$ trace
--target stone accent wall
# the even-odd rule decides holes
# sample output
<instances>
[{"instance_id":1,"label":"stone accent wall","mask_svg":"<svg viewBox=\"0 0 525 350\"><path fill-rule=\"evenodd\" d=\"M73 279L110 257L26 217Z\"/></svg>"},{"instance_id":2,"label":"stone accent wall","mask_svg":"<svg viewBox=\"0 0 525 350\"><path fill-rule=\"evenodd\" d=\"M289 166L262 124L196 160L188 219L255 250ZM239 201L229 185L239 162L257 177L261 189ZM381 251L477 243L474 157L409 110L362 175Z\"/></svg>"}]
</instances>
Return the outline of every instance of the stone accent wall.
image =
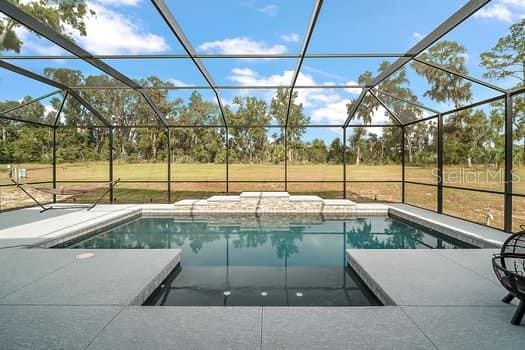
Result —
<instances>
[{"instance_id":1,"label":"stone accent wall","mask_svg":"<svg viewBox=\"0 0 525 350\"><path fill-rule=\"evenodd\" d=\"M252 213L256 214L281 213L333 213L337 214L354 213L356 209L355 203L348 200L325 200L317 196L293 196L285 192L244 192L237 196L214 196L205 200L193 199L182 200L174 204L174 212L183 214L216 213Z\"/></svg>"}]
</instances>

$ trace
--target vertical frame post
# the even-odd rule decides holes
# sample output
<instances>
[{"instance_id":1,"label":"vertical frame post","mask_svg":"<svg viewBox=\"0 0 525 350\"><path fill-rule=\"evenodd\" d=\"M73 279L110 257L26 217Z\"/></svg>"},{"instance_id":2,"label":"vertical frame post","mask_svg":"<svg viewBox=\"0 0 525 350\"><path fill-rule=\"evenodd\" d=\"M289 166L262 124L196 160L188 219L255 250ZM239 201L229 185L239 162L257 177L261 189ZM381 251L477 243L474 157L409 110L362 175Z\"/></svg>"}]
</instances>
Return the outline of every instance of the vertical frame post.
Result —
<instances>
[{"instance_id":1,"label":"vertical frame post","mask_svg":"<svg viewBox=\"0 0 525 350\"><path fill-rule=\"evenodd\" d=\"M438 114L437 139L437 177L438 175L437 182L438 187L437 190L437 212L442 214L443 210L443 168L444 154L443 150L444 140L444 127L443 114Z\"/></svg>"},{"instance_id":2,"label":"vertical frame post","mask_svg":"<svg viewBox=\"0 0 525 350\"><path fill-rule=\"evenodd\" d=\"M56 136L57 126L60 120L60 116L61 114L69 94L66 90L63 98L55 117L53 125L53 135L52 139L53 141L52 164L52 169L53 175L52 173L53 188L57 189L56 188L57 178L57 161L56 157L57 145L56 141L57 137ZM56 203L56 196L57 195L53 194L53 203Z\"/></svg>"},{"instance_id":3,"label":"vertical frame post","mask_svg":"<svg viewBox=\"0 0 525 350\"><path fill-rule=\"evenodd\" d=\"M401 161L402 171L401 178L402 176L401 197L401 202L405 204L405 131L405 126L401 126Z\"/></svg>"},{"instance_id":4,"label":"vertical frame post","mask_svg":"<svg viewBox=\"0 0 525 350\"><path fill-rule=\"evenodd\" d=\"M225 132L226 152L226 163L225 167L226 175L226 193L229 193L229 153L230 148L229 135L229 130L227 126L225 128Z\"/></svg>"},{"instance_id":5,"label":"vertical frame post","mask_svg":"<svg viewBox=\"0 0 525 350\"><path fill-rule=\"evenodd\" d=\"M54 189L56 189L57 175L57 167L56 152L57 154L56 133L57 127L53 125L52 129L53 133L52 134L52 185ZM56 196L57 195L53 194L53 203L56 203Z\"/></svg>"},{"instance_id":6,"label":"vertical frame post","mask_svg":"<svg viewBox=\"0 0 525 350\"><path fill-rule=\"evenodd\" d=\"M287 126L285 126L284 129L284 148L285 164L284 162L285 167L284 178L285 188L285 192L289 191L288 190L288 164L288 137Z\"/></svg>"},{"instance_id":7,"label":"vertical frame post","mask_svg":"<svg viewBox=\"0 0 525 350\"><path fill-rule=\"evenodd\" d=\"M167 186L168 194L168 203L171 203L171 151L172 153L171 144L171 130L169 127L166 129L167 135L167 144L168 142L167 153L168 171L167 178L168 182Z\"/></svg>"},{"instance_id":8,"label":"vertical frame post","mask_svg":"<svg viewBox=\"0 0 525 350\"><path fill-rule=\"evenodd\" d=\"M347 169L346 162L346 127L343 127L343 145L342 149L343 153L342 155L343 165L343 199L346 199L347 194L346 191L346 173Z\"/></svg>"},{"instance_id":9,"label":"vertical frame post","mask_svg":"<svg viewBox=\"0 0 525 350\"><path fill-rule=\"evenodd\" d=\"M513 125L512 96L510 93L506 93L505 100L505 153L504 176L504 231L508 232L512 232L512 212L513 208L512 197L512 183L513 151Z\"/></svg>"},{"instance_id":10,"label":"vertical frame post","mask_svg":"<svg viewBox=\"0 0 525 350\"><path fill-rule=\"evenodd\" d=\"M109 179L110 185L109 191L110 199L110 203L113 204L114 200L113 178L113 137L114 129L111 125L108 129L108 147L109 169Z\"/></svg>"}]
</instances>

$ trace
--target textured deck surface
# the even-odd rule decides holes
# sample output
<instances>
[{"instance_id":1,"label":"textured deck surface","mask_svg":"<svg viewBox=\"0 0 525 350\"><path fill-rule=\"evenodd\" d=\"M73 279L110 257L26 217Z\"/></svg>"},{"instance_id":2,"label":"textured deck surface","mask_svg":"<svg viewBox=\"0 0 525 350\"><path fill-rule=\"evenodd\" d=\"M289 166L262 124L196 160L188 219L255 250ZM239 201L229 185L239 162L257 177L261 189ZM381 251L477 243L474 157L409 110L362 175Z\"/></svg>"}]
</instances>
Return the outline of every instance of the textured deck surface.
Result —
<instances>
[{"instance_id":1,"label":"textured deck surface","mask_svg":"<svg viewBox=\"0 0 525 350\"><path fill-rule=\"evenodd\" d=\"M506 293L495 277L491 267L491 257L500 250L494 249L408 250L368 250L348 249L347 254L348 262L376 294L380 299L397 306L438 349L522 349L525 342L525 325L517 326L509 325L515 306L502 303L501 299Z\"/></svg>"},{"instance_id":2,"label":"textured deck surface","mask_svg":"<svg viewBox=\"0 0 525 350\"><path fill-rule=\"evenodd\" d=\"M146 295L145 287L177 261L177 251L171 250L94 250L95 256L84 260L75 259L82 250L9 248L0 250L0 349L255 349L522 349L525 342L525 326L510 326L513 307L499 302L504 292L495 279L490 266L490 256L498 250L394 251L353 250L349 253L393 301L394 306L376 307L146 307L128 305L137 303L137 295ZM136 210L137 206L100 206L88 214L83 211L55 211L43 216L27 210L0 214L1 223L0 246L38 242L67 233L74 226L100 223ZM479 226L407 206L396 206L416 215L484 234L491 239L504 239L504 234L496 230L481 230ZM364 212L384 212L383 204L358 204ZM169 206L148 206L152 212L169 210Z\"/></svg>"}]
</instances>

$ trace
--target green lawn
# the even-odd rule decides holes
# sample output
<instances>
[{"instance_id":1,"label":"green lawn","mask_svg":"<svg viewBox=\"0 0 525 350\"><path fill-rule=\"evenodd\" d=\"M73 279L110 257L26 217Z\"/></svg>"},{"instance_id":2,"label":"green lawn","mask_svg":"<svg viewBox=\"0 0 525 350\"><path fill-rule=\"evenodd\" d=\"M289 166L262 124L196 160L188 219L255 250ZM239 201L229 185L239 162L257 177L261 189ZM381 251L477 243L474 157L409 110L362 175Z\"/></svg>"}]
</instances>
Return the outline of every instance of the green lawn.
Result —
<instances>
[{"instance_id":1,"label":"green lawn","mask_svg":"<svg viewBox=\"0 0 525 350\"><path fill-rule=\"evenodd\" d=\"M163 163L140 163L134 164L114 162L114 178L136 183L122 183L117 186L114 196L117 202L124 203L167 202L167 183L143 183L139 181L167 181L167 165ZM397 183L372 183L367 181L401 181L401 167L397 165L376 166L364 165L348 165L347 170L347 181L365 181L361 183L347 183L347 197L359 201L368 201L372 200L397 202L401 200L401 185ZM213 194L225 192L226 169L224 164L172 164L171 175L173 181L184 181L172 183L172 201L184 198L203 198ZM314 193L326 198L341 198L343 194L343 183L322 183L322 181L343 181L343 166L330 164L294 164L290 163L288 167L288 191L292 193ZM501 228L503 223L503 196L462 190L444 189L444 209L446 213L470 219L477 222L486 223L489 215L494 218L489 221L490 225ZM269 191L284 191L284 184L277 181L284 181L284 164L229 164L230 192L235 193L252 190ZM490 189L496 191L503 191L503 184L496 170L487 171L482 168L468 168L468 174L458 167L445 167L445 183L461 187ZM73 164L58 164L57 169L57 181L108 181L109 168L107 162L88 162ZM435 187L410 184L406 184L406 202L432 209L436 209L436 191ZM2 209L30 204L23 195L13 187L0 187L0 203ZM46 164L24 164L19 166L29 169L27 182L50 182L52 178L52 167ZM437 183L431 167L406 167L406 180L425 183ZM515 198L514 205L515 227L525 223L525 199ZM6 166L2 165L0 170L0 184L9 184L10 180L6 171ZM525 181L516 181L513 186L516 193L525 193ZM70 183L58 185L66 187L82 187L97 186L97 184L81 184ZM77 200L90 201L101 193L98 191ZM525 179L525 168L515 170L516 178ZM218 181L215 183L191 183L191 181ZM455 176L462 176L464 181L453 181ZM51 199L36 192L43 201ZM310 183L293 182L295 181L314 181Z\"/></svg>"}]
</instances>

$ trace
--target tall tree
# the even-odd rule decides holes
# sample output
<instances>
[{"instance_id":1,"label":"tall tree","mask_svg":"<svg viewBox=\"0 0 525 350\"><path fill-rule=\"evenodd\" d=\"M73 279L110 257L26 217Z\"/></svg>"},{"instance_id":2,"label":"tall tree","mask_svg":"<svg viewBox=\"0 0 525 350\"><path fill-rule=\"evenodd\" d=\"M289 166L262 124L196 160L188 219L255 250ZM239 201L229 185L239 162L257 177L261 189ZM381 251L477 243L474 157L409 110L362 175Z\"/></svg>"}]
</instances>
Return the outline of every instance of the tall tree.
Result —
<instances>
[{"instance_id":1,"label":"tall tree","mask_svg":"<svg viewBox=\"0 0 525 350\"><path fill-rule=\"evenodd\" d=\"M521 21L512 25L509 34L499 39L496 45L490 50L481 54L481 64L487 71L482 75L486 78L500 80L511 78L517 79L522 87L525 83L525 19L522 19Z\"/></svg>"},{"instance_id":2,"label":"tall tree","mask_svg":"<svg viewBox=\"0 0 525 350\"><path fill-rule=\"evenodd\" d=\"M220 129L210 128L177 128L172 131L173 135L173 149L176 161L184 161L211 162L216 161L224 144L221 140ZM187 103L182 106L173 106L178 110L178 114L174 122L175 124L192 126L205 125L215 125L219 123L219 112L218 107L214 102L206 101L200 93L194 91L190 96Z\"/></svg>"},{"instance_id":3,"label":"tall tree","mask_svg":"<svg viewBox=\"0 0 525 350\"><path fill-rule=\"evenodd\" d=\"M307 125L311 119L304 114L302 103L296 103L298 96L298 92L294 90L292 97L290 111L288 118L288 125L292 127L288 127L287 133L288 137L288 160L294 161L295 157L294 156L295 154L294 149L296 149L301 140L302 135L306 132L306 128L302 126L300 127L293 127L299 125ZM271 101L269 112L270 116L274 120L280 125L284 126L286 123L289 95L290 91L289 89L279 88ZM282 143L284 134L277 139L277 142Z\"/></svg>"},{"instance_id":4,"label":"tall tree","mask_svg":"<svg viewBox=\"0 0 525 350\"><path fill-rule=\"evenodd\" d=\"M471 87L471 83L457 76L435 68L413 61L412 66L418 74L426 78L431 87L423 94L438 102L452 102L456 109L464 102L470 101L472 97ZM447 68L458 73L465 74L469 74L465 64L466 50L463 46L456 42L444 40L437 43L428 50L420 55L421 59Z\"/></svg>"},{"instance_id":5,"label":"tall tree","mask_svg":"<svg viewBox=\"0 0 525 350\"><path fill-rule=\"evenodd\" d=\"M85 17L88 13L95 16L94 10L89 10L84 0L65 0L50 2L45 0L31 1L11 0L11 2L24 11L55 30L68 37L72 38L74 30L83 36L87 35L86 30ZM17 33L16 29L22 25L5 15L0 18L0 51L6 51L10 50L19 53L23 44L22 40Z\"/></svg>"},{"instance_id":6,"label":"tall tree","mask_svg":"<svg viewBox=\"0 0 525 350\"><path fill-rule=\"evenodd\" d=\"M451 102L456 109L472 99L471 83L468 81L458 76L436 68L414 61L412 66L418 74L426 78L430 86L424 95L437 102L445 103ZM434 45L428 50L420 55L420 59L445 67L452 71L462 74L468 74L468 70L466 66L466 51L465 47L456 42L452 41L443 40ZM468 150L473 150L476 143L475 139L464 134L464 128L471 118L471 111L467 110L452 114L449 118L445 130L448 136L447 142L453 146L456 151L456 145ZM472 166L472 154L466 154L467 166ZM464 154L458 149L459 154L449 154L445 157L455 158Z\"/></svg>"},{"instance_id":7,"label":"tall tree","mask_svg":"<svg viewBox=\"0 0 525 350\"><path fill-rule=\"evenodd\" d=\"M326 163L328 155L328 151L326 146L323 140L316 138L308 145L307 144L308 161L314 163Z\"/></svg>"},{"instance_id":8,"label":"tall tree","mask_svg":"<svg viewBox=\"0 0 525 350\"><path fill-rule=\"evenodd\" d=\"M410 88L408 79L406 69L402 68L379 85L379 89L397 98L393 98L387 95L379 95L383 102L388 105L393 114L404 124L418 120L422 115L422 109L416 106L417 98ZM384 160L396 161L400 159L401 153L400 143L401 137L401 130L398 128L387 128L383 134L383 139L385 139L385 143L389 149L388 155L393 156L393 158ZM424 123L417 123L414 127L410 128L412 132L405 133L406 150L408 157L408 161L412 163L414 150L412 146L416 144L418 136L425 132L426 126ZM383 71L391 64L385 61L380 65L379 72Z\"/></svg>"},{"instance_id":9,"label":"tall tree","mask_svg":"<svg viewBox=\"0 0 525 350\"><path fill-rule=\"evenodd\" d=\"M417 97L413 94L408 85L409 83L405 69L401 69L396 72L378 86L379 90L388 93L401 99L413 102L417 102ZM380 95L379 98L388 105L390 110L404 123L416 120L421 114L421 109L412 105L384 95ZM366 95L354 116L355 119L361 120L364 125L371 124L374 113L376 113L380 106L379 102L372 95ZM350 143L355 149L355 164L358 166L363 158L362 153L362 147L363 143L361 139L367 134L366 128L359 128L354 131L350 137ZM368 71L359 76L358 81L359 85L368 85L372 83L373 79L372 72ZM386 132L392 137L400 141L400 135L399 130L390 129ZM377 72L380 74L389 67L390 63L385 61L380 64ZM347 106L348 115L353 108L355 101L351 101ZM392 123L398 122L392 116L387 113L387 116ZM391 149L393 151L400 151L399 146ZM399 155L394 155L394 159L399 159ZM384 147L380 149L384 152Z\"/></svg>"},{"instance_id":10,"label":"tall tree","mask_svg":"<svg viewBox=\"0 0 525 350\"><path fill-rule=\"evenodd\" d=\"M329 147L328 154L328 161L331 162L338 164L343 162L343 145L340 138L335 138L331 143Z\"/></svg>"},{"instance_id":11,"label":"tall tree","mask_svg":"<svg viewBox=\"0 0 525 350\"><path fill-rule=\"evenodd\" d=\"M363 99L360 105L353 116L349 115L358 101L354 100L347 104L347 115L361 121L365 125L371 124L373 114L379 106L378 102L373 99L368 93ZM355 164L360 165L362 157L361 151L362 145L362 139L366 133L366 128L356 128L350 136L350 144L355 150ZM373 80L372 72L366 71L358 77L358 85L364 85L370 84Z\"/></svg>"},{"instance_id":12,"label":"tall tree","mask_svg":"<svg viewBox=\"0 0 525 350\"><path fill-rule=\"evenodd\" d=\"M249 127L252 126L261 126L268 125L271 118L268 112L267 103L263 100L253 97L234 97L233 104L236 108L236 112L231 114L229 120L230 132L232 136L230 143L232 149L238 160L248 161L250 163L259 162L263 160L265 149L268 144L267 129L263 127Z\"/></svg>"},{"instance_id":13,"label":"tall tree","mask_svg":"<svg viewBox=\"0 0 525 350\"><path fill-rule=\"evenodd\" d=\"M509 34L499 39L495 46L490 50L481 54L481 65L487 70L482 76L489 79L501 80L514 79L518 81L515 87L525 86L525 18L509 27ZM513 102L514 108L514 116L513 120L514 128L514 136L516 140L523 140L522 148L521 160L525 162L525 96L516 95ZM502 103L498 104L494 104L495 109L499 107L500 113L502 112Z\"/></svg>"}]
</instances>

